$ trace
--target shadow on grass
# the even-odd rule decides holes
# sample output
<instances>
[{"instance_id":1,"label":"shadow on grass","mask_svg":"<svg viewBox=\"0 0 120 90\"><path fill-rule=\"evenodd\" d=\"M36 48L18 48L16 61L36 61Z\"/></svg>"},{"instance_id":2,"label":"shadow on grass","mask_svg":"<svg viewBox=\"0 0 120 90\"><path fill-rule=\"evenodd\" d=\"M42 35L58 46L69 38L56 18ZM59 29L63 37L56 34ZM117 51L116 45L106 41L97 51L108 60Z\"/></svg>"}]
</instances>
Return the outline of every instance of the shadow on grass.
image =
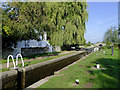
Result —
<instances>
[{"instance_id":1,"label":"shadow on grass","mask_svg":"<svg viewBox=\"0 0 120 90\"><path fill-rule=\"evenodd\" d=\"M116 59L103 58L99 58L94 62L96 63L100 63L101 68L106 68L102 70L95 70L93 74L96 75L97 75L97 81L99 85L99 87L106 88L116 88L120 87L118 83L119 83L118 80L118 79L120 76L120 72L119 67L120 63L118 61L120 60Z\"/></svg>"}]
</instances>

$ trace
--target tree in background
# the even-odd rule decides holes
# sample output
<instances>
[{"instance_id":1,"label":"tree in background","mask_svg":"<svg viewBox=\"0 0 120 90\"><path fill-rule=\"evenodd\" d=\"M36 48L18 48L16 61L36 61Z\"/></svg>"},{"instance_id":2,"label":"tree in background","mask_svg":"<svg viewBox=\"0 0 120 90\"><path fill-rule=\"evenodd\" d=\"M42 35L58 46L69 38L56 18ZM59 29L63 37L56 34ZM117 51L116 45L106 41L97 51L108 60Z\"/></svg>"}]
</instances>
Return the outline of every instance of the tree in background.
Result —
<instances>
[{"instance_id":1,"label":"tree in background","mask_svg":"<svg viewBox=\"0 0 120 90\"><path fill-rule=\"evenodd\" d=\"M118 44L120 50L120 25L119 23L118 32L118 40L119 46Z\"/></svg>"},{"instance_id":2,"label":"tree in background","mask_svg":"<svg viewBox=\"0 0 120 90\"><path fill-rule=\"evenodd\" d=\"M90 46L91 44L91 42L89 40L87 45Z\"/></svg>"},{"instance_id":3,"label":"tree in background","mask_svg":"<svg viewBox=\"0 0 120 90\"><path fill-rule=\"evenodd\" d=\"M61 46L61 47L65 45L68 46L73 45L77 45L84 44L85 42L84 34L86 29L85 24L85 23L88 19L88 17L87 6L88 6L86 2L68 2L54 3L46 2L48 3L42 2L11 2L3 5L2 14L3 16L2 21L3 41L3 47L7 47L20 40L37 39L39 35L42 35L42 32L46 31L48 36L48 41L49 41L51 45L56 46ZM37 33L34 31L37 30Z\"/></svg>"},{"instance_id":4,"label":"tree in background","mask_svg":"<svg viewBox=\"0 0 120 90\"><path fill-rule=\"evenodd\" d=\"M118 31L116 27L112 27L106 31L104 35L104 41L108 47L112 44L115 44L113 45L118 44Z\"/></svg>"}]
</instances>

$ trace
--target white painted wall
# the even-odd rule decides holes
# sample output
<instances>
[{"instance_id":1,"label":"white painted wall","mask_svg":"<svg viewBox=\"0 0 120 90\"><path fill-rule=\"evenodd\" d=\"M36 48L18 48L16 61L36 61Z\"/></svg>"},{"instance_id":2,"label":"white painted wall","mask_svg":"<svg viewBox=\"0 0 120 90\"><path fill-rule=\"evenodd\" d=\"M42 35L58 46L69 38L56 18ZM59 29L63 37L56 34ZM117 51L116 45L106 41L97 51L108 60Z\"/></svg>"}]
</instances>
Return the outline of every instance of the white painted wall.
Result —
<instances>
[{"instance_id":1,"label":"white painted wall","mask_svg":"<svg viewBox=\"0 0 120 90\"><path fill-rule=\"evenodd\" d=\"M25 41L18 41L17 44L17 48L24 48L25 46Z\"/></svg>"}]
</instances>

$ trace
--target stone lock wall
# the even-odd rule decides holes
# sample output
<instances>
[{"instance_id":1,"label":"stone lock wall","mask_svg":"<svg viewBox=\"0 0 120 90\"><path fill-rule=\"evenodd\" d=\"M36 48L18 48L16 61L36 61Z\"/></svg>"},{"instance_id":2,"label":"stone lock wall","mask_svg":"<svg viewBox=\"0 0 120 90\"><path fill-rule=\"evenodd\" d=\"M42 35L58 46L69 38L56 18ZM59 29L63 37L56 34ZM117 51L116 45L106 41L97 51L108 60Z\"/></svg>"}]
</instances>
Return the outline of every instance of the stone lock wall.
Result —
<instances>
[{"instance_id":1,"label":"stone lock wall","mask_svg":"<svg viewBox=\"0 0 120 90\"><path fill-rule=\"evenodd\" d=\"M10 70L12 71L7 71L2 73L2 75L0 79L0 83L1 83L3 89L8 88L15 90L19 89L18 88L18 72L15 70Z\"/></svg>"},{"instance_id":2,"label":"stone lock wall","mask_svg":"<svg viewBox=\"0 0 120 90\"><path fill-rule=\"evenodd\" d=\"M36 64L28 66L24 68L19 68L18 70L14 70L8 71L2 73L2 77L1 77L0 81L2 81L2 88L5 89L5 88L20 89L25 88L36 82L41 79L47 76L52 75L53 75L55 71L59 70L68 65L78 60L88 54L92 52L92 49L86 52L85 51L76 53L74 54L65 56L55 59L44 62L43 62Z\"/></svg>"}]
</instances>

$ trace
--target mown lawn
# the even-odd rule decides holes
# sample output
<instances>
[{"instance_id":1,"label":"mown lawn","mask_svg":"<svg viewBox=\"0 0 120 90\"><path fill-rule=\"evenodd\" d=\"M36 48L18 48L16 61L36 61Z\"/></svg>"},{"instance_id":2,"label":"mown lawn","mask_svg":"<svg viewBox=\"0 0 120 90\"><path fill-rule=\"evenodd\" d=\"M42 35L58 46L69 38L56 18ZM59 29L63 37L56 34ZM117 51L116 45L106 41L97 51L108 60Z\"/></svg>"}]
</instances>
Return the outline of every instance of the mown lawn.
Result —
<instances>
[{"instance_id":1,"label":"mown lawn","mask_svg":"<svg viewBox=\"0 0 120 90\"><path fill-rule=\"evenodd\" d=\"M118 49L114 49L114 54L115 55L111 56L111 49L105 49L105 53L102 53L103 50L99 52L93 52L93 54L89 55L89 56L82 60L77 62L78 63L71 66L70 65L67 69L60 72L58 73L60 74L64 74L64 75L56 77L49 79L49 81L43 84L39 87L37 88L117 88L119 86L118 83L118 77L120 77L120 73L119 75L120 70L118 68L118 59L119 61L118 54ZM96 63L100 63L101 66L99 67L106 68L101 70L95 69L90 69L95 66L96 66ZM78 79L79 79L79 85L75 84L75 80Z\"/></svg>"}]
</instances>

